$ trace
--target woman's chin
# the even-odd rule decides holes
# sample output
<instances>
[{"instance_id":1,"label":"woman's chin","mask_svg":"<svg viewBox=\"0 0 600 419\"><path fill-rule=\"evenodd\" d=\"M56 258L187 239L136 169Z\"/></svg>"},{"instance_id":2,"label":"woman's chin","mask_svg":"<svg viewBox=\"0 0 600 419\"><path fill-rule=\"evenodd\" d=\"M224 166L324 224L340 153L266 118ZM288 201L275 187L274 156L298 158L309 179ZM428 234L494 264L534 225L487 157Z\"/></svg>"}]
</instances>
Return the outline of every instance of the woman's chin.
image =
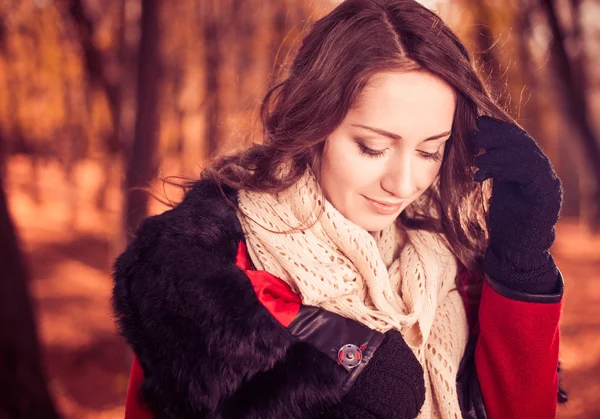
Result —
<instances>
[{"instance_id":1,"label":"woman's chin","mask_svg":"<svg viewBox=\"0 0 600 419\"><path fill-rule=\"evenodd\" d=\"M378 232L384 230L395 222L397 215L366 215L361 217L355 217L355 219L350 219L350 221L367 231L372 232Z\"/></svg>"}]
</instances>

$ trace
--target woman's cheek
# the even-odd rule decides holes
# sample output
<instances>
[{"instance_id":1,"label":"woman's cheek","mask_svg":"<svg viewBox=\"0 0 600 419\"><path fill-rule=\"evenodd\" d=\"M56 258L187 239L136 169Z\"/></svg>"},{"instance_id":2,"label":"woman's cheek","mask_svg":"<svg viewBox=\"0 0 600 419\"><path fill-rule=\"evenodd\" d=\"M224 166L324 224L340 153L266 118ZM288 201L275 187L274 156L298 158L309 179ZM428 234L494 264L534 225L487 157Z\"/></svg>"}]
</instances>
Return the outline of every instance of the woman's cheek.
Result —
<instances>
[{"instance_id":1,"label":"woman's cheek","mask_svg":"<svg viewBox=\"0 0 600 419\"><path fill-rule=\"evenodd\" d=\"M417 191L418 189L420 195L431 186L436 177L439 172L440 165L438 162L434 162L430 160L424 159L419 156L413 160L412 174L413 172L413 180L417 186Z\"/></svg>"}]
</instances>

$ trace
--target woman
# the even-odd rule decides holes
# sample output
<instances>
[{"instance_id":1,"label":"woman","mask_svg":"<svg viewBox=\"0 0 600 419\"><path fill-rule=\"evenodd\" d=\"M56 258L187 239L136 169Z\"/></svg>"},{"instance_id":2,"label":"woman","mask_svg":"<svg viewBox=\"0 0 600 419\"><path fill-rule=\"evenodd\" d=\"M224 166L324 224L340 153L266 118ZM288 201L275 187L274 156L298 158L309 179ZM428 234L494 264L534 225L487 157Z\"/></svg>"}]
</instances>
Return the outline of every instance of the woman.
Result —
<instances>
[{"instance_id":1,"label":"woman","mask_svg":"<svg viewBox=\"0 0 600 419\"><path fill-rule=\"evenodd\" d=\"M437 16L413 0L347 0L318 22L306 36L286 80L268 93L263 105L264 141L207 169L176 208L144 221L136 238L116 262L113 301L121 332L135 353L126 412L127 418L459 418L554 418L557 399L558 328L564 283L549 251L562 199L562 187L547 158L525 132L492 100L474 70L468 51Z\"/></svg>"}]
</instances>

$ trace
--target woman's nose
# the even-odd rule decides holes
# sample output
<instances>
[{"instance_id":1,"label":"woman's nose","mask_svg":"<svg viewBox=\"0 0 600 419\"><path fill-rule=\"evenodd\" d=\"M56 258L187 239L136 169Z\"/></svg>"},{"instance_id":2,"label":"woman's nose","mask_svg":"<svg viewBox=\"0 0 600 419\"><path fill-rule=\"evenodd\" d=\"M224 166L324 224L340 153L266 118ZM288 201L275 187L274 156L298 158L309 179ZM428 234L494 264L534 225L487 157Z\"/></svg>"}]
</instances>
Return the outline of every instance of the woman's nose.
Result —
<instances>
[{"instance_id":1,"label":"woman's nose","mask_svg":"<svg viewBox=\"0 0 600 419\"><path fill-rule=\"evenodd\" d=\"M412 164L409 159L406 159L401 162L396 162L392 163L390 169L385 174L381 182L382 188L396 197L400 199L406 199L412 197L415 193L417 188L413 172Z\"/></svg>"}]
</instances>

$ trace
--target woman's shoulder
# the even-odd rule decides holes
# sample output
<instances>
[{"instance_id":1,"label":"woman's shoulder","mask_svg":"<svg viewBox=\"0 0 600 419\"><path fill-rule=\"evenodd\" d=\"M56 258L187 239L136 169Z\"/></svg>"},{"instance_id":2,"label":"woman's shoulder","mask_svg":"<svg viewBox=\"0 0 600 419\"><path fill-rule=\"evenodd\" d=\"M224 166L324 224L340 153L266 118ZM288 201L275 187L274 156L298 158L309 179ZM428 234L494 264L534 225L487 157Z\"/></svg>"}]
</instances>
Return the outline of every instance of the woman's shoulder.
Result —
<instances>
[{"instance_id":1,"label":"woman's shoulder","mask_svg":"<svg viewBox=\"0 0 600 419\"><path fill-rule=\"evenodd\" d=\"M147 218L141 225L135 237L143 235L159 235L165 243L176 245L192 241L196 244L214 250L222 248L223 251L230 250L234 241L236 247L243 234L237 215L235 207L237 203L237 191L225 185L220 186L211 179L202 179L193 183L184 196L183 200L173 208L161 214Z\"/></svg>"},{"instance_id":2,"label":"woman's shoulder","mask_svg":"<svg viewBox=\"0 0 600 419\"><path fill-rule=\"evenodd\" d=\"M237 248L243 236L235 210L228 204L216 184L203 180L193 185L179 205L159 215L148 217L139 228L135 238L114 263L112 304L119 331L136 354L145 375L142 394L154 412L181 412L170 417L193 417L191 413L207 414L239 387L243 377L252 376L279 360L291 343L284 330L261 305L247 276L235 263ZM235 199L235 191L224 189L225 195L230 199ZM252 354L254 362L248 363L248 354Z\"/></svg>"},{"instance_id":3,"label":"woman's shoulder","mask_svg":"<svg viewBox=\"0 0 600 419\"><path fill-rule=\"evenodd\" d=\"M148 217L141 223L132 241L116 259L113 268L113 277L115 285L113 291L113 302L118 313L123 311L118 303L146 305L153 298L170 298L168 294L157 294L158 289L164 291L181 289L186 292L197 292L207 285L205 279L218 272L222 275L232 275L236 271L235 260L239 244L243 239L244 235L235 211L237 192L230 188L224 187L220 188L214 181L204 179L196 182L190 187L179 204L163 213ZM178 305L181 301L165 301L165 305ZM135 288L135 292L127 292L131 287Z\"/></svg>"},{"instance_id":4,"label":"woman's shoulder","mask_svg":"<svg viewBox=\"0 0 600 419\"><path fill-rule=\"evenodd\" d=\"M161 262L168 264L168 260L164 260L160 255L178 253L186 253L189 260L200 258L206 253L223 256L233 261L235 257L237 246L243 238L243 232L236 213L237 191L225 186L219 187L213 180L204 179L194 182L187 190L181 202L172 208L160 214L150 216L143 220L135 233L134 238L120 257L116 259L115 267L117 271L126 262L131 263L128 259L128 254L136 254L136 261ZM142 259L138 254L144 255Z\"/></svg>"},{"instance_id":5,"label":"woman's shoulder","mask_svg":"<svg viewBox=\"0 0 600 419\"><path fill-rule=\"evenodd\" d=\"M167 294L157 294L156 290L182 289L186 292L195 292L207 285L204 279L218 272L230 272L236 270L235 259L240 241L243 240L243 232L234 208L227 200L235 204L237 192L229 188L220 188L211 180L199 180L187 191L182 201L171 209L160 214L148 217L141 223L132 241L115 261L113 268L114 289L113 300L117 313L124 310L119 305L139 304L146 305L149 299L167 297ZM179 301L169 301L164 304L179 304ZM126 292L132 287L136 289L135 293ZM193 273L193 281L186 277Z\"/></svg>"}]
</instances>

